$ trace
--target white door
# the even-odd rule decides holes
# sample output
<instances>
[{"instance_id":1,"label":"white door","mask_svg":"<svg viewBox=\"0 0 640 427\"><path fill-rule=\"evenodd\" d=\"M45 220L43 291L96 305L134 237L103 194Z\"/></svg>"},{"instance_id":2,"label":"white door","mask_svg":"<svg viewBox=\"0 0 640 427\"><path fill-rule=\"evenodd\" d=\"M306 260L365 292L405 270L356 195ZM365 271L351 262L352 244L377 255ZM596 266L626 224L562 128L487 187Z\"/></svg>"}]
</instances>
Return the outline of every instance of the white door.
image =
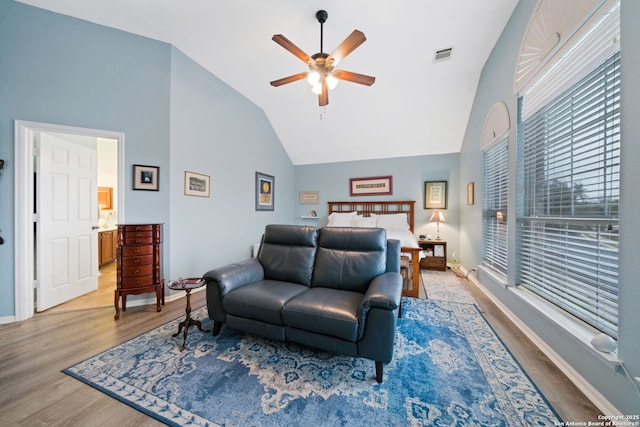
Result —
<instances>
[{"instance_id":1,"label":"white door","mask_svg":"<svg viewBox=\"0 0 640 427\"><path fill-rule=\"evenodd\" d=\"M87 144L68 141L52 134L41 133L40 138L36 183L38 216L36 237L37 278L37 310L41 311L97 289L98 285L98 234L97 230L98 218L97 193L97 148L95 142Z\"/></svg>"}]
</instances>

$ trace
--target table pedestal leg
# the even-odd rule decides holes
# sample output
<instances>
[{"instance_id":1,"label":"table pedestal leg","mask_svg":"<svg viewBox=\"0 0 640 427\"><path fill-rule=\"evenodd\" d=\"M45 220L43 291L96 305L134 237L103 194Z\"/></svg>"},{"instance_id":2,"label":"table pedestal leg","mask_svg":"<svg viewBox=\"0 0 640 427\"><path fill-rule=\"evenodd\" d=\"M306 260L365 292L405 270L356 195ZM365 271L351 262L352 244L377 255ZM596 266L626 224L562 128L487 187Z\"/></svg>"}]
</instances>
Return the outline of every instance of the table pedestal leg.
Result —
<instances>
[{"instance_id":1,"label":"table pedestal leg","mask_svg":"<svg viewBox=\"0 0 640 427\"><path fill-rule=\"evenodd\" d=\"M204 330L202 327L201 321L197 320L191 318L190 313L191 313L190 298L191 289L186 289L187 306L185 312L186 312L186 316L185 320L179 323L179 328L178 332L172 335L174 337L178 336L184 327L183 338L183 342L180 348L181 353L185 348L189 327L193 326L197 326L200 331L205 332L209 332L209 330Z\"/></svg>"}]
</instances>

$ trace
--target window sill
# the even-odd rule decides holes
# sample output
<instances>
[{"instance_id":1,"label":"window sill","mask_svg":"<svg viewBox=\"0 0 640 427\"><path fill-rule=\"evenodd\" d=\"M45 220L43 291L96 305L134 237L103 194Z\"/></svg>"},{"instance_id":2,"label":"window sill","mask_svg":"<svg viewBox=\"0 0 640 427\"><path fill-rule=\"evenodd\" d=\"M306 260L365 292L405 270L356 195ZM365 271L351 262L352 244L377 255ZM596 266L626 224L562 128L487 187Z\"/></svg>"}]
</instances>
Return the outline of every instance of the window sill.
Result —
<instances>
[{"instance_id":1,"label":"window sill","mask_svg":"<svg viewBox=\"0 0 640 427\"><path fill-rule=\"evenodd\" d=\"M585 352L593 356L611 369L615 371L621 366L622 362L617 356L617 352L610 353L606 353L596 350L591 344L591 340L600 332L581 321L565 313L561 310L539 297L532 292L522 287L514 286L509 286L505 278L497 274L491 269L484 266L478 266L484 276L486 276L496 284L506 289L554 324L558 329L563 330L566 335L572 338L579 347ZM491 297L513 319L517 319L516 323L525 333L537 335L530 327L520 321L518 317L493 296ZM539 343L542 341L538 336L534 341ZM486 290L485 286L479 283L480 287Z\"/></svg>"}]
</instances>

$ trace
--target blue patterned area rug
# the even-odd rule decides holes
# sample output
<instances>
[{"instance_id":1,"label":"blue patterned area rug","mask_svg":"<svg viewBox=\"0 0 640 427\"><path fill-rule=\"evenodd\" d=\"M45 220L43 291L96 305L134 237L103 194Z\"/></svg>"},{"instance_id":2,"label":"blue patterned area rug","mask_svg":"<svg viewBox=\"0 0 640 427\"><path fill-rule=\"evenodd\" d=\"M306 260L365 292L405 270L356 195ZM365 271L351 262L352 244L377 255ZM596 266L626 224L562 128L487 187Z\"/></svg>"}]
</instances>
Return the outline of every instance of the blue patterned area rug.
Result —
<instances>
[{"instance_id":1,"label":"blue patterned area rug","mask_svg":"<svg viewBox=\"0 0 640 427\"><path fill-rule=\"evenodd\" d=\"M440 300L408 299L403 301L404 315L399 320L394 360L385 366L384 383L376 384L374 363L369 360L329 354L300 346L262 339L224 328L218 337L191 329L184 353L177 351L182 338L170 336L177 331L177 319L63 371L169 425L276 426L549 426L560 423L558 417L502 343L473 304ZM193 313L195 318L206 318L206 310L202 308ZM211 328L211 322L207 319L204 326Z\"/></svg>"}]
</instances>

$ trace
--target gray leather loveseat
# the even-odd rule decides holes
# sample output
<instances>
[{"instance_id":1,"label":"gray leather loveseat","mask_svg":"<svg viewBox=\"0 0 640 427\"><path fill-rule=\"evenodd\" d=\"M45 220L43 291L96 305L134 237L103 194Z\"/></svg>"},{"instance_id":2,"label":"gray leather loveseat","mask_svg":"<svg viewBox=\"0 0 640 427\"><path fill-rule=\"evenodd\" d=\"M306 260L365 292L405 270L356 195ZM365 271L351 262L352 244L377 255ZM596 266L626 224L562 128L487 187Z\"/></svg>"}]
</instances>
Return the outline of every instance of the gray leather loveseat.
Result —
<instances>
[{"instance_id":1,"label":"gray leather loveseat","mask_svg":"<svg viewBox=\"0 0 640 427\"><path fill-rule=\"evenodd\" d=\"M396 325L401 303L402 281L400 273L400 241L387 239L385 230L377 228L316 228L307 226L267 225L257 257L208 271L203 277L207 282L207 304L209 317L214 320L214 335L219 335L221 324L271 339L293 342L335 353L362 357L375 361L377 382L383 381L383 364L392 361Z\"/></svg>"}]
</instances>

